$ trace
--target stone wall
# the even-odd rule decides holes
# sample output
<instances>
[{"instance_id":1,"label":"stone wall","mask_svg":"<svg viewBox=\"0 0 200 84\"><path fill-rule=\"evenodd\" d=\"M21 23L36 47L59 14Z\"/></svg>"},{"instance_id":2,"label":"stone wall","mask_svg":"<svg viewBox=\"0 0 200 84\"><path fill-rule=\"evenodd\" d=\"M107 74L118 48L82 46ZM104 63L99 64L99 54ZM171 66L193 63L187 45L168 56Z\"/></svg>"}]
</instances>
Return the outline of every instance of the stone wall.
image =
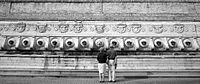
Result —
<instances>
[{"instance_id":1,"label":"stone wall","mask_svg":"<svg viewBox=\"0 0 200 84\"><path fill-rule=\"evenodd\" d=\"M200 5L198 1L199 0L177 0L173 2L172 0L167 0L163 1L159 0L144 0L144 2L137 2L137 0L133 0L134 1L129 3L125 2L126 1L132 1L132 0L126 0L123 2L125 3L120 3L119 4L120 0L116 1L116 2L112 0L111 1L107 0L100 2L102 0L96 0L92 2L85 0L79 0L80 2L72 3L72 0L58 0L56 3L56 0L44 0L30 0L23 2L23 0L11 0L6 2L1 2L0 5L0 19L3 20L108 20L106 21L115 20L135 20L150 21L154 20L159 21L157 20L178 21L196 21L200 20L199 15L199 9Z\"/></svg>"}]
</instances>

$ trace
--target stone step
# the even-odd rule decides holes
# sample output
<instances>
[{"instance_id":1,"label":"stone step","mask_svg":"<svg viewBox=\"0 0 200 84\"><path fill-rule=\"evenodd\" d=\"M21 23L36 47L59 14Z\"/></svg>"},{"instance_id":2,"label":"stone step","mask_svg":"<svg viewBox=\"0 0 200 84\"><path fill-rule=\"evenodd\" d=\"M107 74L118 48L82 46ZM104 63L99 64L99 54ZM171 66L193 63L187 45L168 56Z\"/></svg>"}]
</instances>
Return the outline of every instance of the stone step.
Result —
<instances>
[{"instance_id":1,"label":"stone step","mask_svg":"<svg viewBox=\"0 0 200 84\"><path fill-rule=\"evenodd\" d=\"M22 69L1 69L0 72L0 76L24 77L76 77L83 78L87 77L89 78L94 77L98 77L98 71L96 70L46 70ZM116 72L116 76L119 77L127 78L139 77L147 78L150 77L162 77L166 78L170 77L187 78L187 77L194 78L199 78L200 76L200 70L164 70L137 70L133 71L123 70L117 70ZM109 73L106 73L106 77L108 74Z\"/></svg>"},{"instance_id":2,"label":"stone step","mask_svg":"<svg viewBox=\"0 0 200 84\"><path fill-rule=\"evenodd\" d=\"M75 69L79 70L84 69L88 70L97 69L97 61L95 56L81 57L76 56L72 57L48 57L43 57L35 56L37 57L27 56L3 56L1 57L0 58L0 68L14 68L18 69L25 68L30 68L35 69L33 68L50 69ZM200 60L199 55L195 55L197 56L191 56L173 57L173 56L169 57L159 56L155 57L147 56L140 57L132 56L134 57L128 56L119 56L118 61L117 69L122 70L126 69L127 70L139 70L143 69L152 70L176 70L180 69L185 70L191 70L191 69L195 70L199 70L200 68Z\"/></svg>"}]
</instances>

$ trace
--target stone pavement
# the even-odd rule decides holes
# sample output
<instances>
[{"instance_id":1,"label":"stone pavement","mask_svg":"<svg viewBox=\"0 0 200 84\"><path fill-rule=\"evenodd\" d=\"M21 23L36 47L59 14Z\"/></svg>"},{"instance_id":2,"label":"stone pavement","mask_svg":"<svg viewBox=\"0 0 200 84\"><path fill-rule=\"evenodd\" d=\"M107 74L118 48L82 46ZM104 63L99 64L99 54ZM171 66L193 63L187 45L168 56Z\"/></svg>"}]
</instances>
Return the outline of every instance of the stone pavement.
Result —
<instances>
[{"instance_id":1,"label":"stone pavement","mask_svg":"<svg viewBox=\"0 0 200 84\"><path fill-rule=\"evenodd\" d=\"M0 84L100 84L98 81L98 78L64 78L48 77L0 77ZM112 83L105 81L107 82L101 83L102 84L200 84L200 78L117 78L117 82L116 83Z\"/></svg>"}]
</instances>

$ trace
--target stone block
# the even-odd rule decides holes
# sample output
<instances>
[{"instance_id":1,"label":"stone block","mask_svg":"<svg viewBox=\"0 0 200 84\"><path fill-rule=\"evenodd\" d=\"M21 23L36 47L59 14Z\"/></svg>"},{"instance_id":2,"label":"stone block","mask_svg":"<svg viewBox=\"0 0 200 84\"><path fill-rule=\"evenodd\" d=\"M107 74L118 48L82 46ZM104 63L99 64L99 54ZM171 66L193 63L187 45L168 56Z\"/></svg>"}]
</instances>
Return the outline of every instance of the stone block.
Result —
<instances>
[{"instance_id":1,"label":"stone block","mask_svg":"<svg viewBox=\"0 0 200 84\"><path fill-rule=\"evenodd\" d=\"M12 4L11 13L29 14L71 14L88 13L101 13L101 3L14 3Z\"/></svg>"},{"instance_id":2,"label":"stone block","mask_svg":"<svg viewBox=\"0 0 200 84\"><path fill-rule=\"evenodd\" d=\"M174 14L178 13L185 14L196 13L195 10L193 3L150 3L148 4L147 5L148 9L148 13L161 13L170 14L170 13Z\"/></svg>"},{"instance_id":3,"label":"stone block","mask_svg":"<svg viewBox=\"0 0 200 84\"><path fill-rule=\"evenodd\" d=\"M9 13L10 5L10 3L0 3L0 16L4 16Z\"/></svg>"},{"instance_id":4,"label":"stone block","mask_svg":"<svg viewBox=\"0 0 200 84\"><path fill-rule=\"evenodd\" d=\"M103 3L103 12L106 13L125 13L123 14L130 13L147 13L147 3Z\"/></svg>"},{"instance_id":5,"label":"stone block","mask_svg":"<svg viewBox=\"0 0 200 84\"><path fill-rule=\"evenodd\" d=\"M195 9L199 16L200 10L200 3L196 3L195 4L194 3Z\"/></svg>"},{"instance_id":6,"label":"stone block","mask_svg":"<svg viewBox=\"0 0 200 84\"><path fill-rule=\"evenodd\" d=\"M20 2L24 1L27 2L46 2L44 1L53 2L200 2L200 0L6 0L4 1Z\"/></svg>"},{"instance_id":7,"label":"stone block","mask_svg":"<svg viewBox=\"0 0 200 84\"><path fill-rule=\"evenodd\" d=\"M106 13L124 13L122 14L131 13L135 13L133 14L142 13L148 13L157 14L161 13L167 15L165 14L169 14L172 13L170 14L182 13L186 14L191 13L196 13L195 10L193 3L104 3L103 6L103 12Z\"/></svg>"}]
</instances>

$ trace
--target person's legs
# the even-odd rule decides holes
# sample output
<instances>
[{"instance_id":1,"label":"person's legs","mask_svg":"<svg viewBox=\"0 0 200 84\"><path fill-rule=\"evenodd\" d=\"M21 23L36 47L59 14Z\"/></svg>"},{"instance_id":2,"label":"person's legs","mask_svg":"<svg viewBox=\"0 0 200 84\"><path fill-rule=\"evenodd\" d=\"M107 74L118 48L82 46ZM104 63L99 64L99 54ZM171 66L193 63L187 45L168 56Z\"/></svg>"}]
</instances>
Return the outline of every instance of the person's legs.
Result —
<instances>
[{"instance_id":1,"label":"person's legs","mask_svg":"<svg viewBox=\"0 0 200 84\"><path fill-rule=\"evenodd\" d=\"M109 81L115 81L114 77L115 78L114 76L115 74L115 69L114 71L115 67L114 64L114 60L109 60Z\"/></svg>"},{"instance_id":2,"label":"person's legs","mask_svg":"<svg viewBox=\"0 0 200 84\"><path fill-rule=\"evenodd\" d=\"M102 75L103 71L102 68L103 70L102 65L101 63L98 63L99 76L99 80L101 83L102 79Z\"/></svg>"},{"instance_id":3,"label":"person's legs","mask_svg":"<svg viewBox=\"0 0 200 84\"><path fill-rule=\"evenodd\" d=\"M108 68L108 72L109 74L108 73L109 79L110 82L111 80L111 66L109 64Z\"/></svg>"},{"instance_id":4,"label":"person's legs","mask_svg":"<svg viewBox=\"0 0 200 84\"><path fill-rule=\"evenodd\" d=\"M99 73L99 79L100 83L102 81L102 77L101 74L103 73Z\"/></svg>"},{"instance_id":5,"label":"person's legs","mask_svg":"<svg viewBox=\"0 0 200 84\"><path fill-rule=\"evenodd\" d=\"M109 60L108 69L109 67L109 81L112 81L112 64L113 60Z\"/></svg>"},{"instance_id":6,"label":"person's legs","mask_svg":"<svg viewBox=\"0 0 200 84\"><path fill-rule=\"evenodd\" d=\"M115 81L115 66L112 66L112 81Z\"/></svg>"},{"instance_id":7,"label":"person's legs","mask_svg":"<svg viewBox=\"0 0 200 84\"><path fill-rule=\"evenodd\" d=\"M104 77L104 73L102 73L102 81L104 82L105 81Z\"/></svg>"},{"instance_id":8,"label":"person's legs","mask_svg":"<svg viewBox=\"0 0 200 84\"><path fill-rule=\"evenodd\" d=\"M105 79L106 67L106 63L103 64L103 68L102 79L103 83L105 81L104 77Z\"/></svg>"}]
</instances>

